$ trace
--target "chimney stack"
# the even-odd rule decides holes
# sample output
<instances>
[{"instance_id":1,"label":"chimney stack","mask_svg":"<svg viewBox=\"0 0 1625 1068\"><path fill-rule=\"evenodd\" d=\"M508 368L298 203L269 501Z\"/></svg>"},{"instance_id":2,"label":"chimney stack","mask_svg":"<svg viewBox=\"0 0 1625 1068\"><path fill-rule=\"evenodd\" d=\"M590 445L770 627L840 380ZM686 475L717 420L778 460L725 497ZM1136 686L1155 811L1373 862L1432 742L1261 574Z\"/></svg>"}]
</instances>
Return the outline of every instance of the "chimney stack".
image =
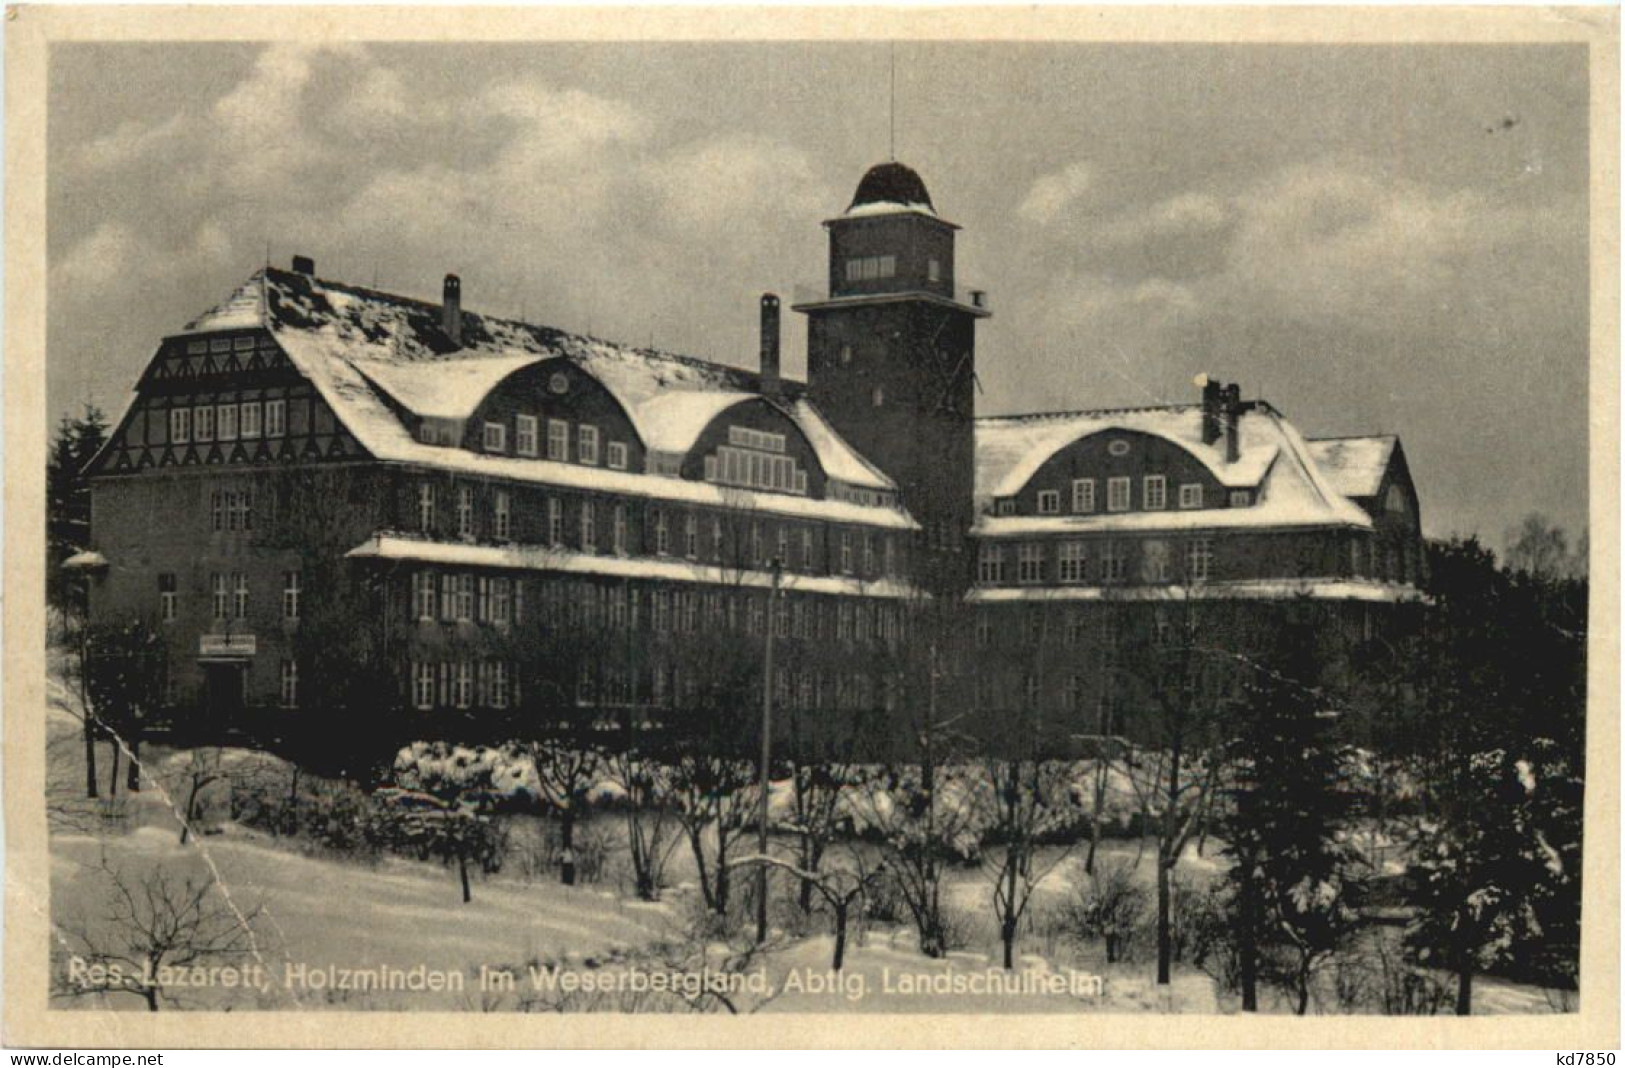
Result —
<instances>
[{"instance_id":1,"label":"chimney stack","mask_svg":"<svg viewBox=\"0 0 1625 1068\"><path fill-rule=\"evenodd\" d=\"M292 272L313 278L315 272L314 262L312 258L302 255L293 255L292 260Z\"/></svg>"},{"instance_id":2,"label":"chimney stack","mask_svg":"<svg viewBox=\"0 0 1625 1068\"><path fill-rule=\"evenodd\" d=\"M1230 464L1239 460L1239 421L1243 410L1241 402L1239 385L1232 383L1223 390L1224 425L1226 440L1226 459Z\"/></svg>"},{"instance_id":3,"label":"chimney stack","mask_svg":"<svg viewBox=\"0 0 1625 1068\"><path fill-rule=\"evenodd\" d=\"M762 295L760 302L760 378L761 392L768 397L777 398L781 392L780 345L780 301L778 295L767 293Z\"/></svg>"},{"instance_id":4,"label":"chimney stack","mask_svg":"<svg viewBox=\"0 0 1625 1068\"><path fill-rule=\"evenodd\" d=\"M1204 445L1213 445L1221 435L1220 400L1222 387L1219 382L1206 374L1199 374L1194 382L1202 389L1201 438Z\"/></svg>"},{"instance_id":5,"label":"chimney stack","mask_svg":"<svg viewBox=\"0 0 1625 1068\"><path fill-rule=\"evenodd\" d=\"M462 321L460 287L460 278L455 274L447 274L443 280L442 330L455 346L462 346Z\"/></svg>"}]
</instances>

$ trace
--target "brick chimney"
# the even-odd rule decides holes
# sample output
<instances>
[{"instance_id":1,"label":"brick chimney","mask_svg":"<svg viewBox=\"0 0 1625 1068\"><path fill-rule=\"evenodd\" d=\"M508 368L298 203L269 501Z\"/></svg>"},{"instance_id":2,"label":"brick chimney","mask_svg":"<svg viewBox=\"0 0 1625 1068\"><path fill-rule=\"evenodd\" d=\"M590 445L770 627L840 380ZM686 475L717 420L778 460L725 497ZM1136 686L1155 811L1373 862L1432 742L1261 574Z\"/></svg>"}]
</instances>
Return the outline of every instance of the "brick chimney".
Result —
<instances>
[{"instance_id":1,"label":"brick chimney","mask_svg":"<svg viewBox=\"0 0 1625 1068\"><path fill-rule=\"evenodd\" d=\"M456 274L447 274L444 279L443 288L442 327L443 331L453 344L458 346L462 345L462 324L460 280Z\"/></svg>"},{"instance_id":2,"label":"brick chimney","mask_svg":"<svg viewBox=\"0 0 1625 1068\"><path fill-rule=\"evenodd\" d=\"M1203 445L1213 445L1221 435L1220 409L1222 385L1207 374L1197 375L1196 384L1202 389L1201 438Z\"/></svg>"},{"instance_id":3,"label":"brick chimney","mask_svg":"<svg viewBox=\"0 0 1625 1068\"><path fill-rule=\"evenodd\" d=\"M1224 416L1223 421L1226 443L1226 461L1232 464L1239 459L1239 421L1243 412L1239 385L1233 383L1224 387L1222 402Z\"/></svg>"},{"instance_id":4,"label":"brick chimney","mask_svg":"<svg viewBox=\"0 0 1625 1068\"><path fill-rule=\"evenodd\" d=\"M782 391L780 345L780 298L775 294L767 293L762 295L760 302L760 388L764 396L778 398Z\"/></svg>"},{"instance_id":5,"label":"brick chimney","mask_svg":"<svg viewBox=\"0 0 1625 1068\"><path fill-rule=\"evenodd\" d=\"M314 260L310 257L302 255L293 255L292 260L292 272L309 277L313 277L315 273Z\"/></svg>"}]
</instances>

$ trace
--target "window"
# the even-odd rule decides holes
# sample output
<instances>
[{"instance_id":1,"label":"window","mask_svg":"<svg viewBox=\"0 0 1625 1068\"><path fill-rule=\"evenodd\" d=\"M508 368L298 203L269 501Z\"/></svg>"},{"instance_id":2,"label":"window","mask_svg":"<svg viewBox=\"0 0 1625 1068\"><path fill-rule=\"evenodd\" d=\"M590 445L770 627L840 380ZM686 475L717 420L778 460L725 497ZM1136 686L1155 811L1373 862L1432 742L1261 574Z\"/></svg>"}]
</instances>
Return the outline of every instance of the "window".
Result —
<instances>
[{"instance_id":1,"label":"window","mask_svg":"<svg viewBox=\"0 0 1625 1068\"><path fill-rule=\"evenodd\" d=\"M712 525L712 554L714 559L719 562L722 560L724 551L724 529L720 518L713 518Z\"/></svg>"},{"instance_id":2,"label":"window","mask_svg":"<svg viewBox=\"0 0 1625 1068\"><path fill-rule=\"evenodd\" d=\"M1077 513L1090 513L1096 511L1095 479L1074 479L1072 483L1072 512Z\"/></svg>"},{"instance_id":3,"label":"window","mask_svg":"<svg viewBox=\"0 0 1625 1068\"><path fill-rule=\"evenodd\" d=\"M1153 539L1143 542L1141 554L1141 572L1143 581L1149 583L1165 583L1170 581L1170 559L1169 548L1165 540Z\"/></svg>"},{"instance_id":4,"label":"window","mask_svg":"<svg viewBox=\"0 0 1625 1068\"><path fill-rule=\"evenodd\" d=\"M839 361L842 366L850 365L853 358L853 347L849 344L844 344L840 347L839 354Z\"/></svg>"},{"instance_id":5,"label":"window","mask_svg":"<svg viewBox=\"0 0 1625 1068\"><path fill-rule=\"evenodd\" d=\"M1212 541L1208 538L1195 538L1186 543L1186 573L1187 581L1193 583L1206 581L1211 573L1212 559Z\"/></svg>"},{"instance_id":6,"label":"window","mask_svg":"<svg viewBox=\"0 0 1625 1068\"><path fill-rule=\"evenodd\" d=\"M875 570L875 556L873 536L865 533L863 544L863 575L873 575Z\"/></svg>"},{"instance_id":7,"label":"window","mask_svg":"<svg viewBox=\"0 0 1625 1068\"><path fill-rule=\"evenodd\" d=\"M191 410L187 408L175 408L170 411L170 441L177 444L189 443L191 439Z\"/></svg>"},{"instance_id":8,"label":"window","mask_svg":"<svg viewBox=\"0 0 1625 1068\"><path fill-rule=\"evenodd\" d=\"M843 574L851 574L853 569L853 549L850 532L844 530L841 534L840 551L840 569Z\"/></svg>"},{"instance_id":9,"label":"window","mask_svg":"<svg viewBox=\"0 0 1625 1068\"><path fill-rule=\"evenodd\" d=\"M412 669L413 687L413 706L419 710L428 710L433 707L435 690L435 665L430 662L415 662Z\"/></svg>"},{"instance_id":10,"label":"window","mask_svg":"<svg viewBox=\"0 0 1625 1068\"><path fill-rule=\"evenodd\" d=\"M578 429L578 444L579 460L582 464L596 466L599 462L599 431L596 426L584 425Z\"/></svg>"},{"instance_id":11,"label":"window","mask_svg":"<svg viewBox=\"0 0 1625 1068\"><path fill-rule=\"evenodd\" d=\"M520 414L516 416L515 452L520 456L535 457L537 453L537 442L538 422L536 416Z\"/></svg>"},{"instance_id":12,"label":"window","mask_svg":"<svg viewBox=\"0 0 1625 1068\"><path fill-rule=\"evenodd\" d=\"M1081 583L1087 579L1086 543L1081 541L1067 541L1060 544L1059 553L1058 578L1061 583Z\"/></svg>"},{"instance_id":13,"label":"window","mask_svg":"<svg viewBox=\"0 0 1625 1068\"><path fill-rule=\"evenodd\" d=\"M508 664L503 661L495 661L490 664L489 687L488 699L491 706L498 709L503 709L508 706L509 698L508 673Z\"/></svg>"},{"instance_id":14,"label":"window","mask_svg":"<svg viewBox=\"0 0 1625 1068\"><path fill-rule=\"evenodd\" d=\"M1037 706L1039 698L1039 679L1036 674L1030 673L1024 676L1023 690L1026 707L1033 708Z\"/></svg>"},{"instance_id":15,"label":"window","mask_svg":"<svg viewBox=\"0 0 1625 1068\"><path fill-rule=\"evenodd\" d=\"M158 582L160 605L160 619L165 622L170 622L176 620L178 596L176 575L172 573L159 573Z\"/></svg>"},{"instance_id":16,"label":"window","mask_svg":"<svg viewBox=\"0 0 1625 1068\"><path fill-rule=\"evenodd\" d=\"M1162 475L1146 475L1143 481L1144 508L1151 510L1160 510L1166 508L1166 477Z\"/></svg>"},{"instance_id":17,"label":"window","mask_svg":"<svg viewBox=\"0 0 1625 1068\"><path fill-rule=\"evenodd\" d=\"M243 619L247 617L249 589L247 576L243 573L237 572L232 574L233 588L234 614L237 619Z\"/></svg>"},{"instance_id":18,"label":"window","mask_svg":"<svg viewBox=\"0 0 1625 1068\"><path fill-rule=\"evenodd\" d=\"M486 421L483 427L483 447L485 451L495 453L506 453L506 425L500 422Z\"/></svg>"},{"instance_id":19,"label":"window","mask_svg":"<svg viewBox=\"0 0 1625 1068\"><path fill-rule=\"evenodd\" d=\"M885 391L883 385L876 385L873 389L871 394L872 406L875 408L880 408L884 406L885 400Z\"/></svg>"},{"instance_id":20,"label":"window","mask_svg":"<svg viewBox=\"0 0 1625 1068\"><path fill-rule=\"evenodd\" d=\"M788 562L789 546L789 528L782 525L777 530L774 562L782 567ZM866 548L872 558L872 545Z\"/></svg>"},{"instance_id":21,"label":"window","mask_svg":"<svg viewBox=\"0 0 1625 1068\"><path fill-rule=\"evenodd\" d=\"M490 590L490 622L500 626L510 623L512 616L511 582L505 577L491 579Z\"/></svg>"},{"instance_id":22,"label":"window","mask_svg":"<svg viewBox=\"0 0 1625 1068\"><path fill-rule=\"evenodd\" d=\"M977 614L975 621L975 641L977 646L985 648L992 644L992 623L991 614L986 611L982 611Z\"/></svg>"},{"instance_id":23,"label":"window","mask_svg":"<svg viewBox=\"0 0 1625 1068\"><path fill-rule=\"evenodd\" d=\"M807 493L807 475L785 451L785 435L732 426L729 431L729 444L718 448L714 456L706 458L705 473L707 480L727 484L803 494Z\"/></svg>"},{"instance_id":24,"label":"window","mask_svg":"<svg viewBox=\"0 0 1625 1068\"><path fill-rule=\"evenodd\" d=\"M628 465L628 456L626 443L613 441L607 445L607 463L610 468L618 470L626 470Z\"/></svg>"},{"instance_id":25,"label":"window","mask_svg":"<svg viewBox=\"0 0 1625 1068\"><path fill-rule=\"evenodd\" d=\"M892 575L897 573L895 554L896 546L892 537L888 536L883 541L883 574Z\"/></svg>"},{"instance_id":26,"label":"window","mask_svg":"<svg viewBox=\"0 0 1625 1068\"><path fill-rule=\"evenodd\" d=\"M1363 548L1361 541L1357 538L1350 541L1350 567L1351 575L1355 577L1361 577L1364 569Z\"/></svg>"},{"instance_id":27,"label":"window","mask_svg":"<svg viewBox=\"0 0 1625 1068\"><path fill-rule=\"evenodd\" d=\"M264 433L267 438L276 438L283 437L286 432L286 401L281 399L264 401Z\"/></svg>"},{"instance_id":28,"label":"window","mask_svg":"<svg viewBox=\"0 0 1625 1068\"><path fill-rule=\"evenodd\" d=\"M211 504L211 530L218 532L224 530L225 516L225 492L219 489L211 490L210 498Z\"/></svg>"},{"instance_id":29,"label":"window","mask_svg":"<svg viewBox=\"0 0 1625 1068\"><path fill-rule=\"evenodd\" d=\"M463 538L473 538L473 498L472 487L459 487L457 510L457 525L458 535Z\"/></svg>"},{"instance_id":30,"label":"window","mask_svg":"<svg viewBox=\"0 0 1625 1068\"><path fill-rule=\"evenodd\" d=\"M298 673L296 661L289 659L281 660L279 693L281 708L297 708L298 696Z\"/></svg>"},{"instance_id":31,"label":"window","mask_svg":"<svg viewBox=\"0 0 1625 1068\"><path fill-rule=\"evenodd\" d=\"M1179 508L1184 509L1199 509L1203 507L1203 486L1199 483L1186 483L1179 486Z\"/></svg>"},{"instance_id":32,"label":"window","mask_svg":"<svg viewBox=\"0 0 1625 1068\"><path fill-rule=\"evenodd\" d=\"M458 622L472 622L474 611L474 576L470 574L462 574L457 577L456 618Z\"/></svg>"},{"instance_id":33,"label":"window","mask_svg":"<svg viewBox=\"0 0 1625 1068\"><path fill-rule=\"evenodd\" d=\"M1073 646L1083 645L1087 631L1087 616L1083 611L1075 610L1068 614L1067 623L1067 642Z\"/></svg>"},{"instance_id":34,"label":"window","mask_svg":"<svg viewBox=\"0 0 1625 1068\"><path fill-rule=\"evenodd\" d=\"M627 519L626 508L624 504L616 503L612 510L612 552L620 557L627 554Z\"/></svg>"},{"instance_id":35,"label":"window","mask_svg":"<svg viewBox=\"0 0 1625 1068\"><path fill-rule=\"evenodd\" d=\"M288 620L295 620L299 619L300 597L302 589L302 576L300 570L291 570L283 572L283 619Z\"/></svg>"},{"instance_id":36,"label":"window","mask_svg":"<svg viewBox=\"0 0 1625 1068\"><path fill-rule=\"evenodd\" d=\"M801 569L810 571L813 566L814 546L812 529L804 528L801 532Z\"/></svg>"},{"instance_id":37,"label":"window","mask_svg":"<svg viewBox=\"0 0 1625 1068\"><path fill-rule=\"evenodd\" d=\"M1115 512L1127 511L1130 507L1131 481L1130 477L1113 477L1108 480L1108 511Z\"/></svg>"},{"instance_id":38,"label":"window","mask_svg":"<svg viewBox=\"0 0 1625 1068\"><path fill-rule=\"evenodd\" d=\"M221 441L235 441L238 437L238 408L236 404L222 404L217 407L216 414L217 438Z\"/></svg>"},{"instance_id":39,"label":"window","mask_svg":"<svg viewBox=\"0 0 1625 1068\"><path fill-rule=\"evenodd\" d=\"M471 707L473 700L473 676L472 663L466 659L455 663L454 688L454 703L457 708L464 709Z\"/></svg>"},{"instance_id":40,"label":"window","mask_svg":"<svg viewBox=\"0 0 1625 1068\"><path fill-rule=\"evenodd\" d=\"M1165 610L1158 609L1155 614L1153 622L1153 644L1159 648L1165 648L1172 645L1175 631L1173 623Z\"/></svg>"},{"instance_id":41,"label":"window","mask_svg":"<svg viewBox=\"0 0 1625 1068\"><path fill-rule=\"evenodd\" d=\"M432 533L434 524L435 502L435 493L432 484L425 482L418 485L418 523L420 532L427 533Z\"/></svg>"},{"instance_id":42,"label":"window","mask_svg":"<svg viewBox=\"0 0 1625 1068\"><path fill-rule=\"evenodd\" d=\"M984 544L979 548L978 571L978 580L985 584L1000 584L1003 580L1003 548L996 544Z\"/></svg>"},{"instance_id":43,"label":"window","mask_svg":"<svg viewBox=\"0 0 1625 1068\"><path fill-rule=\"evenodd\" d=\"M1250 495L1248 490L1231 490L1229 497L1230 507L1247 507L1250 503Z\"/></svg>"},{"instance_id":44,"label":"window","mask_svg":"<svg viewBox=\"0 0 1625 1068\"><path fill-rule=\"evenodd\" d=\"M580 547L582 551L590 553L596 551L596 538L595 513L592 502L583 500L580 507L579 521Z\"/></svg>"},{"instance_id":45,"label":"window","mask_svg":"<svg viewBox=\"0 0 1625 1068\"><path fill-rule=\"evenodd\" d=\"M1059 492L1054 490L1044 490L1037 493L1037 509L1040 514L1051 515L1059 513Z\"/></svg>"},{"instance_id":46,"label":"window","mask_svg":"<svg viewBox=\"0 0 1625 1068\"><path fill-rule=\"evenodd\" d=\"M569 457L569 425L566 421L555 419L548 419L548 430L547 458L551 460L567 461Z\"/></svg>"},{"instance_id":47,"label":"window","mask_svg":"<svg viewBox=\"0 0 1625 1068\"><path fill-rule=\"evenodd\" d=\"M1018 558L1017 581L1023 584L1035 584L1043 581L1044 573L1043 545L1038 543L1026 543L1018 546Z\"/></svg>"},{"instance_id":48,"label":"window","mask_svg":"<svg viewBox=\"0 0 1625 1068\"><path fill-rule=\"evenodd\" d=\"M1003 516L1014 515L1016 508L1016 502L1014 498L1004 498L997 501L997 514Z\"/></svg>"},{"instance_id":49,"label":"window","mask_svg":"<svg viewBox=\"0 0 1625 1068\"><path fill-rule=\"evenodd\" d=\"M684 527L684 534L685 556L689 559L696 559L698 555L698 522L696 516L691 513L685 516Z\"/></svg>"},{"instance_id":50,"label":"window","mask_svg":"<svg viewBox=\"0 0 1625 1068\"><path fill-rule=\"evenodd\" d=\"M211 573L212 612L213 618L218 621L222 621L228 618L229 612L229 605L227 577L224 573Z\"/></svg>"},{"instance_id":51,"label":"window","mask_svg":"<svg viewBox=\"0 0 1625 1068\"><path fill-rule=\"evenodd\" d=\"M493 536L500 540L507 540L511 535L511 498L509 492L499 490L494 493L493 502Z\"/></svg>"},{"instance_id":52,"label":"window","mask_svg":"<svg viewBox=\"0 0 1625 1068\"><path fill-rule=\"evenodd\" d=\"M667 555L669 551L670 536L667 515L662 511L655 511L654 516L654 548L657 555Z\"/></svg>"},{"instance_id":53,"label":"window","mask_svg":"<svg viewBox=\"0 0 1625 1068\"><path fill-rule=\"evenodd\" d=\"M765 546L761 527L759 523L753 522L750 528L750 546L749 561L754 564L765 565L767 561L765 554Z\"/></svg>"},{"instance_id":54,"label":"window","mask_svg":"<svg viewBox=\"0 0 1625 1068\"><path fill-rule=\"evenodd\" d=\"M214 438L214 422L215 408L210 405L204 405L193 408L193 437L198 442L211 442Z\"/></svg>"},{"instance_id":55,"label":"window","mask_svg":"<svg viewBox=\"0 0 1625 1068\"><path fill-rule=\"evenodd\" d=\"M846 280L850 282L894 277L896 272L896 257L892 255L856 257L847 260L845 266Z\"/></svg>"},{"instance_id":56,"label":"window","mask_svg":"<svg viewBox=\"0 0 1625 1068\"><path fill-rule=\"evenodd\" d=\"M452 622L457 619L458 580L456 575L444 572L441 576L440 603L440 619L444 622Z\"/></svg>"},{"instance_id":57,"label":"window","mask_svg":"<svg viewBox=\"0 0 1625 1068\"><path fill-rule=\"evenodd\" d=\"M933 282L939 282L941 279L941 266L939 260L931 257L928 261L928 281Z\"/></svg>"},{"instance_id":58,"label":"window","mask_svg":"<svg viewBox=\"0 0 1625 1068\"><path fill-rule=\"evenodd\" d=\"M1121 547L1113 543L1108 543L1103 549L1101 556L1101 581L1106 582L1120 582L1124 579L1126 572L1126 563Z\"/></svg>"},{"instance_id":59,"label":"window","mask_svg":"<svg viewBox=\"0 0 1625 1068\"><path fill-rule=\"evenodd\" d=\"M435 617L435 574L427 571L419 571L413 573L413 614L416 619L422 621L433 621Z\"/></svg>"},{"instance_id":60,"label":"window","mask_svg":"<svg viewBox=\"0 0 1625 1068\"><path fill-rule=\"evenodd\" d=\"M261 406L259 402L244 402L239 407L239 434L241 438L246 439L258 438L261 433Z\"/></svg>"},{"instance_id":61,"label":"window","mask_svg":"<svg viewBox=\"0 0 1625 1068\"><path fill-rule=\"evenodd\" d=\"M562 500L551 497L547 500L548 544L554 547L561 546L563 541L563 511Z\"/></svg>"}]
</instances>

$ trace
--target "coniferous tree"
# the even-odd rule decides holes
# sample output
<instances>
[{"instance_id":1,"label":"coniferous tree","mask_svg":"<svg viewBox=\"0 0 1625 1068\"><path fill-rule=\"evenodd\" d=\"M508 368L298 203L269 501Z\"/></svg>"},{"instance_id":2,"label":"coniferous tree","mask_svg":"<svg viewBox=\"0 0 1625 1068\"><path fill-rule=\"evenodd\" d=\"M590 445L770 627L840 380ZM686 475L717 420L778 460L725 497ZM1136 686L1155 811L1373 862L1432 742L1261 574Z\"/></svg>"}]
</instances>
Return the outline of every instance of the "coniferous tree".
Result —
<instances>
[{"instance_id":1,"label":"coniferous tree","mask_svg":"<svg viewBox=\"0 0 1625 1068\"><path fill-rule=\"evenodd\" d=\"M1231 773L1231 806L1222 823L1229 860L1230 907L1244 1011L1256 1011L1259 978L1274 977L1292 992L1296 1013L1306 1013L1315 966L1345 938L1354 920L1351 899L1358 895L1340 833L1348 814L1347 794L1338 788L1346 759L1328 696L1317 685L1319 672L1313 637L1306 629L1283 621L1274 653L1259 659L1226 749Z\"/></svg>"},{"instance_id":2,"label":"coniferous tree","mask_svg":"<svg viewBox=\"0 0 1625 1068\"><path fill-rule=\"evenodd\" d=\"M63 417L52 440L47 471L47 603L60 610L71 610L76 591L74 579L62 571L62 563L76 553L88 548L90 539L90 489L85 474L91 460L106 441L108 427L103 412L88 403L79 417Z\"/></svg>"}]
</instances>

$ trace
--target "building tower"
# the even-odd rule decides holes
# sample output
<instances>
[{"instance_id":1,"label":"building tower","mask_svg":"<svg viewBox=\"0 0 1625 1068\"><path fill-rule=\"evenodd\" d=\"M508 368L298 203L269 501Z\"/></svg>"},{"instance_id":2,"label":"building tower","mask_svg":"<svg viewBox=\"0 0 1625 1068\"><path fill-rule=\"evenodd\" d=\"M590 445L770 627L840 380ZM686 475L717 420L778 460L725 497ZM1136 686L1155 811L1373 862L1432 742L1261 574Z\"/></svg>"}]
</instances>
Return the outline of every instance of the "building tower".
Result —
<instances>
[{"instance_id":1,"label":"building tower","mask_svg":"<svg viewBox=\"0 0 1625 1068\"><path fill-rule=\"evenodd\" d=\"M973 518L974 452L974 323L989 315L982 292L970 291L962 301L955 283L954 243L957 226L939 216L919 175L906 165L889 161L868 169L845 213L824 223L830 239L827 296L793 306L809 317L807 374L810 396L845 438L898 482L905 506L923 526L917 559L926 565L921 577L935 589L963 588L972 576L966 538Z\"/></svg>"}]
</instances>

